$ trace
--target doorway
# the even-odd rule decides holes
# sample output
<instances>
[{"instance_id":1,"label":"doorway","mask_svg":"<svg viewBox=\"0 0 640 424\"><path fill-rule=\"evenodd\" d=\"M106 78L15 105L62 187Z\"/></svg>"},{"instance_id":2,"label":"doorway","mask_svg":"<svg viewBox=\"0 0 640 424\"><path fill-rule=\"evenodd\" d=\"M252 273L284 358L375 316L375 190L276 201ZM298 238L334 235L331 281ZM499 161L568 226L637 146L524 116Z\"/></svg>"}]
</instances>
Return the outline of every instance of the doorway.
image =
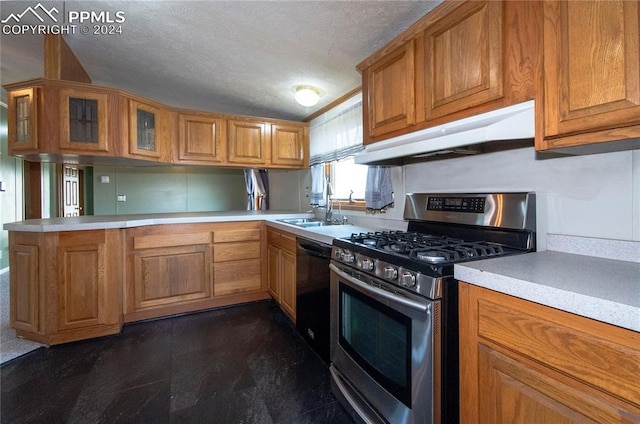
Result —
<instances>
[{"instance_id":1,"label":"doorway","mask_svg":"<svg viewBox=\"0 0 640 424\"><path fill-rule=\"evenodd\" d=\"M76 165L60 164L58 168L59 194L59 216L64 217L71 217L84 215L84 172L82 168Z\"/></svg>"}]
</instances>

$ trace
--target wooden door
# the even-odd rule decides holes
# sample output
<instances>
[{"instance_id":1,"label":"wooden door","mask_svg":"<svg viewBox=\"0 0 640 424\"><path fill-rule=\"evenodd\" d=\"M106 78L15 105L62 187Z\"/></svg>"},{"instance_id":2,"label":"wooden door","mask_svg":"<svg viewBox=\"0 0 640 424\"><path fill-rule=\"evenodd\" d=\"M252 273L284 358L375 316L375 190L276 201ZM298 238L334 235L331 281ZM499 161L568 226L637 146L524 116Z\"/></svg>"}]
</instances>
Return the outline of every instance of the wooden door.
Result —
<instances>
[{"instance_id":1,"label":"wooden door","mask_svg":"<svg viewBox=\"0 0 640 424\"><path fill-rule=\"evenodd\" d=\"M83 215L83 188L82 171L78 166L65 164L61 166L62 186L61 190L62 196L59 203L62 207L61 214L62 217L70 217Z\"/></svg>"},{"instance_id":2,"label":"wooden door","mask_svg":"<svg viewBox=\"0 0 640 424\"><path fill-rule=\"evenodd\" d=\"M407 128L415 123L415 61L414 40L410 40L363 71L363 111L367 124L365 138L365 144L372 141L370 137L377 137L390 132Z\"/></svg>"},{"instance_id":3,"label":"wooden door","mask_svg":"<svg viewBox=\"0 0 640 424\"><path fill-rule=\"evenodd\" d=\"M224 164L227 160L226 129L226 120L213 116L179 114L179 161L187 163L208 164Z\"/></svg>"},{"instance_id":4,"label":"wooden door","mask_svg":"<svg viewBox=\"0 0 640 424\"><path fill-rule=\"evenodd\" d=\"M637 126L634 134L625 135L623 127L640 123L640 4L636 1L578 1L544 1L544 137L551 137L564 134L583 133L592 130L618 128L617 134L606 134L586 140L586 142L602 141L639 136ZM543 147L558 147L575 143L571 141L549 141Z\"/></svg>"},{"instance_id":5,"label":"wooden door","mask_svg":"<svg viewBox=\"0 0 640 424\"><path fill-rule=\"evenodd\" d=\"M421 119L428 120L463 110L502 97L504 84L503 77L503 1L482 1L480 2L466 2L429 27L424 33L425 67L424 75L418 76L425 79L424 108L424 115Z\"/></svg>"},{"instance_id":6,"label":"wooden door","mask_svg":"<svg viewBox=\"0 0 640 424\"><path fill-rule=\"evenodd\" d=\"M305 128L301 126L287 125L274 125L271 126L272 140L271 146L272 154L271 164L292 167L304 167L306 162L308 162L308 155L306 147L309 144L305 135Z\"/></svg>"},{"instance_id":7,"label":"wooden door","mask_svg":"<svg viewBox=\"0 0 640 424\"><path fill-rule=\"evenodd\" d=\"M229 163L242 164L250 166L261 165L266 165L268 161L268 146L270 126L262 122L252 121L228 120L228 127L229 131L228 138Z\"/></svg>"}]
</instances>

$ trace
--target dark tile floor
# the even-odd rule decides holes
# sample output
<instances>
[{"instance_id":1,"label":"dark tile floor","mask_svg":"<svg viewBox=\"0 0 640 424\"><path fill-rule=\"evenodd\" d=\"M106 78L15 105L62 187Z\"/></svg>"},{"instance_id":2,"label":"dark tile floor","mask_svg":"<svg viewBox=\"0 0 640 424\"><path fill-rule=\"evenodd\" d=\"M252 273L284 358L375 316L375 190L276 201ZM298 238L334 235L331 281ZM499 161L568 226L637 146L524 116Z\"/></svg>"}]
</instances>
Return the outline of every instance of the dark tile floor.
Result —
<instances>
[{"instance_id":1,"label":"dark tile floor","mask_svg":"<svg viewBox=\"0 0 640 424\"><path fill-rule=\"evenodd\" d=\"M352 423L331 392L328 367L306 344L280 310L268 300L244 305L183 316L126 325L121 335L39 349L4 364L0 370L0 420L3 424L18 423L224 423L297 423Z\"/></svg>"}]
</instances>

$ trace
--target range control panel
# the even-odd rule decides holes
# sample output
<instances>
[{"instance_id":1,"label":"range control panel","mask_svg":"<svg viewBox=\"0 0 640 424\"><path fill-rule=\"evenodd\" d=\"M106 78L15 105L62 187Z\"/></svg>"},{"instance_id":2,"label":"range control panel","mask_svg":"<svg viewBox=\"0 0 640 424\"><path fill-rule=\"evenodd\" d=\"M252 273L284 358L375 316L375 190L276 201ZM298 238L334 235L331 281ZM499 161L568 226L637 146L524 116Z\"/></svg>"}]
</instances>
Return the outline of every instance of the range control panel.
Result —
<instances>
[{"instance_id":1,"label":"range control panel","mask_svg":"<svg viewBox=\"0 0 640 424\"><path fill-rule=\"evenodd\" d=\"M429 196L427 203L427 210L440 211L469 212L468 213L485 213L485 197L433 197Z\"/></svg>"}]
</instances>

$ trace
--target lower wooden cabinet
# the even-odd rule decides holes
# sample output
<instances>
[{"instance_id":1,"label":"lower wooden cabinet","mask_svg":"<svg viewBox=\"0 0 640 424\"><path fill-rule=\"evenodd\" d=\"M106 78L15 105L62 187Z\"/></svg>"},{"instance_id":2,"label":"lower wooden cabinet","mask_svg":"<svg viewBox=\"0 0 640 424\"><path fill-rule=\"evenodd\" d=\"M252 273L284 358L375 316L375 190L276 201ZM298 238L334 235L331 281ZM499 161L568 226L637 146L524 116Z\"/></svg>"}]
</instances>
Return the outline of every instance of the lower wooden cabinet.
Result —
<instances>
[{"instance_id":1,"label":"lower wooden cabinet","mask_svg":"<svg viewBox=\"0 0 640 424\"><path fill-rule=\"evenodd\" d=\"M266 255L266 224L261 221L210 223L143 226L134 228L59 232L9 232L10 272L10 313L11 325L20 337L49 345L119 333L123 323L259 300L268 299ZM295 276L295 256L292 269Z\"/></svg>"},{"instance_id":2,"label":"lower wooden cabinet","mask_svg":"<svg viewBox=\"0 0 640 424\"><path fill-rule=\"evenodd\" d=\"M214 235L214 296L221 296L257 292L265 292L262 261L263 251L261 240L265 224L258 222L245 223L227 224L223 227L215 230Z\"/></svg>"},{"instance_id":3,"label":"lower wooden cabinet","mask_svg":"<svg viewBox=\"0 0 640 424\"><path fill-rule=\"evenodd\" d=\"M126 229L126 272L124 314L124 322L158 317L267 298L266 279L262 259L264 255L262 245L264 225L261 221L230 223L159 225Z\"/></svg>"},{"instance_id":4,"label":"lower wooden cabinet","mask_svg":"<svg viewBox=\"0 0 640 424\"><path fill-rule=\"evenodd\" d=\"M496 424L503 423L639 423L640 417L640 333L613 326L471 285L460 283L460 387L461 411L460 422Z\"/></svg>"},{"instance_id":5,"label":"lower wooden cabinet","mask_svg":"<svg viewBox=\"0 0 640 424\"><path fill-rule=\"evenodd\" d=\"M271 295L289 317L295 322L296 316L296 236L290 233L270 228L268 230L268 288Z\"/></svg>"},{"instance_id":6,"label":"lower wooden cabinet","mask_svg":"<svg viewBox=\"0 0 640 424\"><path fill-rule=\"evenodd\" d=\"M122 297L122 265L119 257L121 250L121 232L117 229L40 233L9 232L11 324L18 336L49 345L119 333L122 323L121 301Z\"/></svg>"}]
</instances>

